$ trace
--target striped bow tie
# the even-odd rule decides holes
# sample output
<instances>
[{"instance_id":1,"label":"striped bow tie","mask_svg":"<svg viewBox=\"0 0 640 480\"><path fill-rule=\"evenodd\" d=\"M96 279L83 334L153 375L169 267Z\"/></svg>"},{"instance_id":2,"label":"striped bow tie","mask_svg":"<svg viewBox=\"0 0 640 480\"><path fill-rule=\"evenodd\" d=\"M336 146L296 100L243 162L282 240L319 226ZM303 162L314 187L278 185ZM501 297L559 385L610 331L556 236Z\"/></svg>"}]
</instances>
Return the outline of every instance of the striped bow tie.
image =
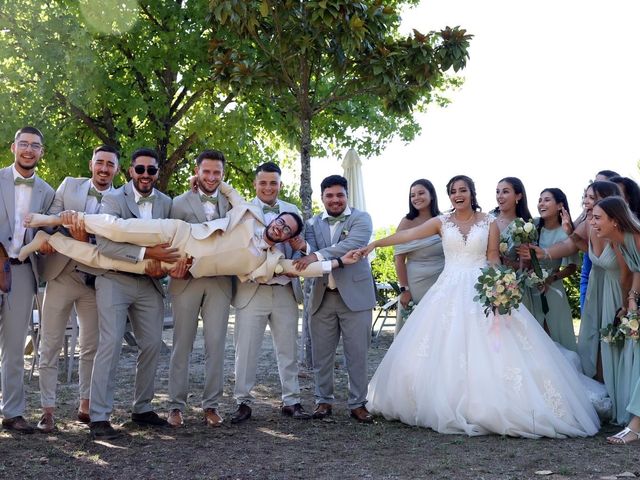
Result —
<instances>
[{"instance_id":1,"label":"striped bow tie","mask_svg":"<svg viewBox=\"0 0 640 480\"><path fill-rule=\"evenodd\" d=\"M103 194L93 187L91 187L88 192L88 196L92 196L96 197L97 201L100 203L103 197Z\"/></svg>"},{"instance_id":2,"label":"striped bow tie","mask_svg":"<svg viewBox=\"0 0 640 480\"><path fill-rule=\"evenodd\" d=\"M276 204L276 205L272 207L267 205L263 206L263 213L273 213L278 214L280 213L280 209L278 204Z\"/></svg>"},{"instance_id":3,"label":"striped bow tie","mask_svg":"<svg viewBox=\"0 0 640 480\"><path fill-rule=\"evenodd\" d=\"M140 197L140 198L136 203L139 205L141 205L145 203L149 203L153 204L155 197L154 195L150 195L146 197Z\"/></svg>"},{"instance_id":4,"label":"striped bow tie","mask_svg":"<svg viewBox=\"0 0 640 480\"><path fill-rule=\"evenodd\" d=\"M22 185L33 186L36 178L32 177L28 178L16 177L14 180L14 185Z\"/></svg>"},{"instance_id":5,"label":"striped bow tie","mask_svg":"<svg viewBox=\"0 0 640 480\"><path fill-rule=\"evenodd\" d=\"M336 217L331 216L327 217L327 222L328 220L329 225L333 225L339 222L344 222L347 217L347 216L343 214Z\"/></svg>"},{"instance_id":6,"label":"striped bow tie","mask_svg":"<svg viewBox=\"0 0 640 480\"><path fill-rule=\"evenodd\" d=\"M203 194L201 194L200 197L201 201L204 202L209 202L213 204L213 205L217 205L218 203L218 198L216 197L210 196Z\"/></svg>"}]
</instances>

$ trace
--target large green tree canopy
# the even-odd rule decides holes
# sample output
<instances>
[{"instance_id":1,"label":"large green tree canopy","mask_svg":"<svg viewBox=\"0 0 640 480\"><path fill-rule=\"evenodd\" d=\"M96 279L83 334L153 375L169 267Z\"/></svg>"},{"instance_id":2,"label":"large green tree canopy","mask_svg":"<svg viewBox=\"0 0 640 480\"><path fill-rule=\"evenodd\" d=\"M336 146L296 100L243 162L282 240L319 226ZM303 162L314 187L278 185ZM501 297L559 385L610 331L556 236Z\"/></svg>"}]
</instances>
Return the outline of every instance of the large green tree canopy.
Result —
<instances>
[{"instance_id":1,"label":"large green tree canopy","mask_svg":"<svg viewBox=\"0 0 640 480\"><path fill-rule=\"evenodd\" d=\"M211 0L213 22L211 46L216 78L239 94L238 101L249 104L262 104L253 113L264 127L289 140L300 151L301 171L301 197L305 216L311 213L310 156L323 156L330 148L356 147L364 154L378 153L388 140L397 135L406 140L412 139L419 129L412 114L433 101L443 100L439 93L451 84L445 72L451 68L456 72L466 65L470 37L464 29L454 28L423 34L416 30L408 39L398 34L400 7L417 1L378 0L368 1L322 0Z\"/></svg>"}]
</instances>

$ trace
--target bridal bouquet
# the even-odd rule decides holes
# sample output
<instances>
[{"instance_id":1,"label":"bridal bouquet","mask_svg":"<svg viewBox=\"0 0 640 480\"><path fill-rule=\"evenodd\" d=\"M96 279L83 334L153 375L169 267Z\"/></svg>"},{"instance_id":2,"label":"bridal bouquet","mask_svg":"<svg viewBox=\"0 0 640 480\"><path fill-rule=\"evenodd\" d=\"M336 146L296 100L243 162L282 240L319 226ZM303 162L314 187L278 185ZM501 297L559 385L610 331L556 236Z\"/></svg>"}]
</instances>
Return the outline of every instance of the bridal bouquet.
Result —
<instances>
[{"instance_id":1,"label":"bridal bouquet","mask_svg":"<svg viewBox=\"0 0 640 480\"><path fill-rule=\"evenodd\" d=\"M503 265L491 266L483 268L475 286L477 294L473 300L483 304L485 315L489 316L491 312L502 315L509 314L513 308L517 308L520 304L522 297L521 285L522 281L521 277L511 268Z\"/></svg>"},{"instance_id":2,"label":"bridal bouquet","mask_svg":"<svg viewBox=\"0 0 640 480\"><path fill-rule=\"evenodd\" d=\"M620 323L618 328L621 333L625 339L630 339L636 341L638 341L640 337L640 324L639 317L637 312L629 312L620 319Z\"/></svg>"},{"instance_id":3,"label":"bridal bouquet","mask_svg":"<svg viewBox=\"0 0 640 480\"><path fill-rule=\"evenodd\" d=\"M625 338L624 333L620 330L619 325L619 319L616 317L615 321L600 329L601 340L606 343L620 347L624 344Z\"/></svg>"},{"instance_id":4,"label":"bridal bouquet","mask_svg":"<svg viewBox=\"0 0 640 480\"><path fill-rule=\"evenodd\" d=\"M523 244L535 243L538 239L538 232L535 225L532 220L526 221L518 216L510 225L507 233L511 238L514 246L518 247Z\"/></svg>"},{"instance_id":5,"label":"bridal bouquet","mask_svg":"<svg viewBox=\"0 0 640 480\"><path fill-rule=\"evenodd\" d=\"M543 287L547 279L550 275L549 271L545 269L540 269L540 276L533 270L525 272L524 277L524 281L525 285L530 287L537 288Z\"/></svg>"}]
</instances>

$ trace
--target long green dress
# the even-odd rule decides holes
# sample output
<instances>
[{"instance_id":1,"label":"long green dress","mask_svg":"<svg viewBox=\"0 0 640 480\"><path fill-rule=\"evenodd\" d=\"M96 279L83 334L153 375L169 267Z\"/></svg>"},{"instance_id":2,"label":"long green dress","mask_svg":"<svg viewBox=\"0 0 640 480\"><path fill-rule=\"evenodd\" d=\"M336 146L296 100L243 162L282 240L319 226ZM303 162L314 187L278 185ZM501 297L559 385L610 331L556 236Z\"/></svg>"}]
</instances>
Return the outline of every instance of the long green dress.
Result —
<instances>
[{"instance_id":1,"label":"long green dress","mask_svg":"<svg viewBox=\"0 0 640 480\"><path fill-rule=\"evenodd\" d=\"M626 340L620 360L619 375L620 383L625 382L629 392L628 403L626 410L630 415L640 416L640 342L632 340ZM626 263L632 272L640 272L640 252L637 248L634 239L634 235L630 233L626 233L621 250Z\"/></svg>"},{"instance_id":2,"label":"long green dress","mask_svg":"<svg viewBox=\"0 0 640 480\"><path fill-rule=\"evenodd\" d=\"M444 254L442 245L442 241L439 235L433 235L428 237L408 242L404 244L396 245L394 249L394 255L406 254L406 264L408 284L413 302L417 305L425 294L437 280L444 267ZM395 336L397 335L406 321L406 317L400 304L396 322Z\"/></svg>"},{"instance_id":3,"label":"long green dress","mask_svg":"<svg viewBox=\"0 0 640 480\"><path fill-rule=\"evenodd\" d=\"M573 317L562 279L551 284L545 295L549 306L549 311L546 316L546 322L550 337L556 342L570 350L577 351L576 339L573 327ZM550 230L543 227L540 232L539 241L539 247L547 248L566 239L567 235L561 227ZM556 271L562 266L566 266L570 264L579 264L579 255L574 255L561 259L539 259L541 267L551 273ZM532 300L531 311L542 327L544 326L545 316L543 312L541 296L538 288L529 288Z\"/></svg>"},{"instance_id":4,"label":"long green dress","mask_svg":"<svg viewBox=\"0 0 640 480\"><path fill-rule=\"evenodd\" d=\"M585 375L592 377L596 374L597 352L600 345L603 374L606 388L613 404L612 421L618 423L626 414L624 407L619 404L615 380L620 356L620 348L614 345L600 341L600 329L613 322L617 310L622 304L622 294L620 284L620 271L615 252L611 245L607 244L599 257L595 254L589 241L589 256L593 264L590 274L585 303L582 313L580 329L578 340L578 353L580 357Z\"/></svg>"},{"instance_id":5,"label":"long green dress","mask_svg":"<svg viewBox=\"0 0 640 480\"><path fill-rule=\"evenodd\" d=\"M506 249L504 252L501 247L500 253L503 260L506 259L513 263L519 263L519 257L517 251L518 247L514 245L512 237L509 234L510 227L515 221L515 219L507 225L501 232L500 237L500 244L506 244ZM522 305L526 306L527 310L532 311L533 300L530 289L524 287L522 294L521 306Z\"/></svg>"}]
</instances>

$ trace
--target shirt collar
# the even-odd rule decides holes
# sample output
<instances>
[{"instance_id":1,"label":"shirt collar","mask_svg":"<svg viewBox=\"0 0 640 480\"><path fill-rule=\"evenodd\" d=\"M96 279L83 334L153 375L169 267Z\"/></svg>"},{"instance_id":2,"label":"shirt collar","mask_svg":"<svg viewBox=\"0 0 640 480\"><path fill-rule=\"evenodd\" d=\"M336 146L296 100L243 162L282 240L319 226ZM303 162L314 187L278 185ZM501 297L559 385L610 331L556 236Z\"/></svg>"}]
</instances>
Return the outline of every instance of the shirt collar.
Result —
<instances>
[{"instance_id":1,"label":"shirt collar","mask_svg":"<svg viewBox=\"0 0 640 480\"><path fill-rule=\"evenodd\" d=\"M25 179L30 178L34 178L35 180L35 173L30 177L25 177L20 174L15 167L15 164L13 164L12 167L13 178L15 182L16 177L17 178L21 178Z\"/></svg>"},{"instance_id":2,"label":"shirt collar","mask_svg":"<svg viewBox=\"0 0 640 480\"><path fill-rule=\"evenodd\" d=\"M105 194L109 193L113 189L113 185L110 185L107 189L103 190L98 189L91 179L90 181L90 188L93 188L98 192L104 195ZM134 186L134 192L137 193L137 192ZM138 199L137 197L136 200Z\"/></svg>"},{"instance_id":3,"label":"shirt collar","mask_svg":"<svg viewBox=\"0 0 640 480\"><path fill-rule=\"evenodd\" d=\"M215 190L212 194L208 194L204 192L199 188L198 191L199 195L203 195L209 197L214 198L218 197L218 189Z\"/></svg>"},{"instance_id":4,"label":"shirt collar","mask_svg":"<svg viewBox=\"0 0 640 480\"><path fill-rule=\"evenodd\" d=\"M264 202L257 197L256 198L261 208L262 208L266 206L270 207L274 207L278 205L279 205L279 199L276 199L274 205L269 205Z\"/></svg>"},{"instance_id":5,"label":"shirt collar","mask_svg":"<svg viewBox=\"0 0 640 480\"><path fill-rule=\"evenodd\" d=\"M132 189L134 193L134 199L136 203L139 201L142 196L137 190L133 184L132 182ZM149 196L154 195L155 195L156 191L154 187L152 190L152 191Z\"/></svg>"},{"instance_id":6,"label":"shirt collar","mask_svg":"<svg viewBox=\"0 0 640 480\"><path fill-rule=\"evenodd\" d=\"M348 205L344 211L343 211L341 215L350 216L352 212L349 206ZM323 220L331 216L325 210L322 215L322 218Z\"/></svg>"}]
</instances>

